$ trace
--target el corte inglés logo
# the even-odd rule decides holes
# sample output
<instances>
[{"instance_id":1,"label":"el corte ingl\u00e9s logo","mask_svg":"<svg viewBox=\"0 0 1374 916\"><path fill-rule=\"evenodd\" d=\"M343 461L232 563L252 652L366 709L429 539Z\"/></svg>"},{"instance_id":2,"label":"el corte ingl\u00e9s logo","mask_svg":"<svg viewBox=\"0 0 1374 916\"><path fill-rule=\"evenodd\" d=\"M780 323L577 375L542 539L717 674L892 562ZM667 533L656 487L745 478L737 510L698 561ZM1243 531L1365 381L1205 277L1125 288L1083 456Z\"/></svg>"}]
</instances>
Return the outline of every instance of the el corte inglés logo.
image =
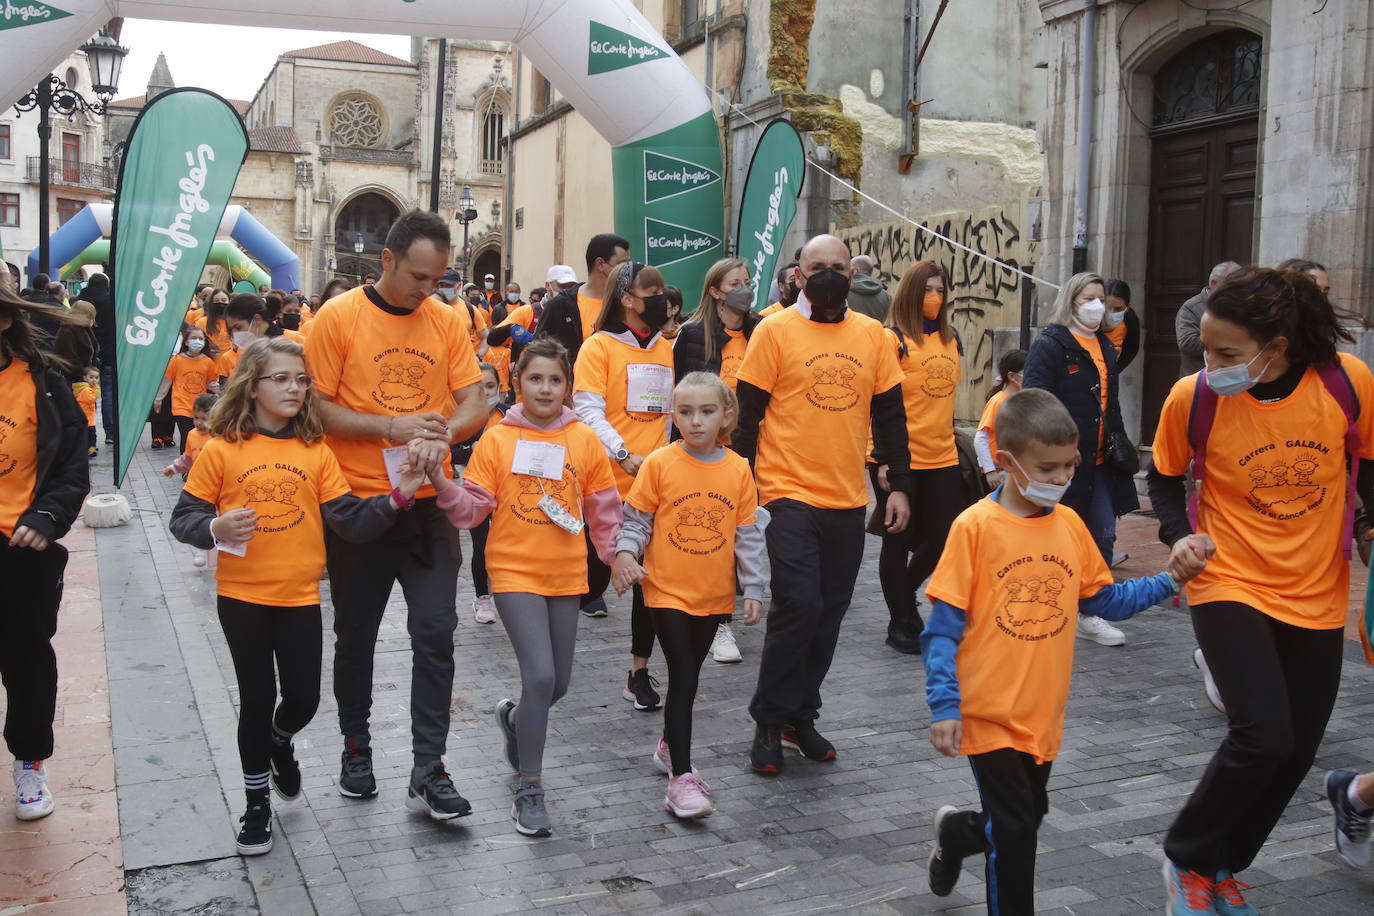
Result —
<instances>
[{"instance_id":1,"label":"el corte ingl\u00e9s logo","mask_svg":"<svg viewBox=\"0 0 1374 916\"><path fill-rule=\"evenodd\" d=\"M650 218L645 219L645 247L649 264L660 268L699 255L711 252L721 247L721 240L703 231Z\"/></svg>"},{"instance_id":2,"label":"el corte ingl\u00e9s logo","mask_svg":"<svg viewBox=\"0 0 1374 916\"><path fill-rule=\"evenodd\" d=\"M668 52L651 43L609 26L593 21L589 25L589 50L588 75L595 75L613 71L669 56Z\"/></svg>"},{"instance_id":3,"label":"el corte ingl\u00e9s logo","mask_svg":"<svg viewBox=\"0 0 1374 916\"><path fill-rule=\"evenodd\" d=\"M70 13L42 2L11 2L11 0L0 0L3 4L3 15L0 15L0 30L4 30L42 23L70 16Z\"/></svg>"},{"instance_id":4,"label":"el corte ingl\u00e9s logo","mask_svg":"<svg viewBox=\"0 0 1374 916\"><path fill-rule=\"evenodd\" d=\"M717 183L721 177L716 171L685 160L646 150L644 154L645 182L645 203L650 204Z\"/></svg>"}]
</instances>

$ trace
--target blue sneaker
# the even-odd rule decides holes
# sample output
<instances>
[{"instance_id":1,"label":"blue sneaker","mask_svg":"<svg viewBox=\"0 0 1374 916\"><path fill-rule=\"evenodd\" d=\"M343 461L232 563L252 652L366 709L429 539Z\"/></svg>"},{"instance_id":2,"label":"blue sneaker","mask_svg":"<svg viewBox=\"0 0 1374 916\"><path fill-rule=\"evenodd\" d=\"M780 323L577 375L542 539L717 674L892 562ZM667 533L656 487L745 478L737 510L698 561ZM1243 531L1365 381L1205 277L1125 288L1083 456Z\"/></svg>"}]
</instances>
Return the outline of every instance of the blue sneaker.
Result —
<instances>
[{"instance_id":1,"label":"blue sneaker","mask_svg":"<svg viewBox=\"0 0 1374 916\"><path fill-rule=\"evenodd\" d=\"M1241 891L1242 889L1251 889L1249 885L1239 882L1229 870L1223 870L1217 873L1213 903L1215 911L1223 916L1258 916L1258 910L1244 900Z\"/></svg>"},{"instance_id":2,"label":"blue sneaker","mask_svg":"<svg viewBox=\"0 0 1374 916\"><path fill-rule=\"evenodd\" d=\"M1350 770L1335 770L1328 773L1325 780L1326 793L1335 817L1334 837L1337 854L1343 862L1353 868L1362 868L1369 865L1371 858L1371 842L1370 838L1371 814L1358 812L1349 800L1350 785L1358 776Z\"/></svg>"},{"instance_id":3,"label":"blue sneaker","mask_svg":"<svg viewBox=\"0 0 1374 916\"><path fill-rule=\"evenodd\" d=\"M1196 916L1200 914L1216 914L1215 898L1216 884L1212 879L1198 873L1184 869L1166 859L1163 864L1163 874L1167 897L1166 910L1167 916Z\"/></svg>"}]
</instances>

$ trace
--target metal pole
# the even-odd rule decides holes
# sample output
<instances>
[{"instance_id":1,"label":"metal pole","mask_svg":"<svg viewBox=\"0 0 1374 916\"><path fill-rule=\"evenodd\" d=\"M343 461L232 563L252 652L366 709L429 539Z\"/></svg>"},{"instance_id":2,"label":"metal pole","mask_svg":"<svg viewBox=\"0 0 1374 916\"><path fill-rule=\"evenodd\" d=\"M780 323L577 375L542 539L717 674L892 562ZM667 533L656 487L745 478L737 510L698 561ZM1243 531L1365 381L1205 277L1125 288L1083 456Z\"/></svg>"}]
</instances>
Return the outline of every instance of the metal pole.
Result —
<instances>
[{"instance_id":1,"label":"metal pole","mask_svg":"<svg viewBox=\"0 0 1374 916\"><path fill-rule=\"evenodd\" d=\"M1080 101L1078 147L1078 171L1076 187L1074 242L1072 257L1072 267L1074 274L1087 270L1088 241L1090 212L1092 141L1094 129L1097 34L1098 15L1097 0L1088 0L1081 23L1080 82Z\"/></svg>"},{"instance_id":2,"label":"metal pole","mask_svg":"<svg viewBox=\"0 0 1374 916\"><path fill-rule=\"evenodd\" d=\"M40 85L38 96L39 117L39 150L40 168L38 229L39 233L39 273L49 274L50 264L49 176L49 152L51 128L49 111L52 103L50 81L53 75L49 74ZM33 278L29 277L30 284Z\"/></svg>"},{"instance_id":3,"label":"metal pole","mask_svg":"<svg viewBox=\"0 0 1374 916\"><path fill-rule=\"evenodd\" d=\"M1022 278L1022 286L1019 349L1028 350L1031 343L1031 334L1034 321L1035 297L1034 283L1028 279Z\"/></svg>"},{"instance_id":4,"label":"metal pole","mask_svg":"<svg viewBox=\"0 0 1374 916\"><path fill-rule=\"evenodd\" d=\"M464 229L463 240L463 282L471 282L468 276L469 264L469 222L466 211L462 221Z\"/></svg>"},{"instance_id":5,"label":"metal pole","mask_svg":"<svg viewBox=\"0 0 1374 916\"><path fill-rule=\"evenodd\" d=\"M440 189L440 159L442 151L442 129L444 114L446 67L447 49L446 38L439 38L436 66L435 89L435 102L430 189L430 211L437 213L439 209Z\"/></svg>"}]
</instances>

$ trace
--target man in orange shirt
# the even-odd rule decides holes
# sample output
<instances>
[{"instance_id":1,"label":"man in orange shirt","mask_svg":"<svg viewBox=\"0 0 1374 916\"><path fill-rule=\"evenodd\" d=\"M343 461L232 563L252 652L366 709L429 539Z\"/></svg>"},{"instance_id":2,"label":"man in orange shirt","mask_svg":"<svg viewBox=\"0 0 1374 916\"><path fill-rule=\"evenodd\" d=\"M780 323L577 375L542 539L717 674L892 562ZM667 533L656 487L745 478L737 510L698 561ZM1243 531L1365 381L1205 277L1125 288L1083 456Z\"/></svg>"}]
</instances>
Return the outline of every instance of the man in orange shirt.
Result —
<instances>
[{"instance_id":1,"label":"man in orange shirt","mask_svg":"<svg viewBox=\"0 0 1374 916\"><path fill-rule=\"evenodd\" d=\"M307 341L307 363L319 394L328 440L353 491L363 497L391 492L400 463L422 468L428 477L451 476L449 444L469 438L487 419L488 408L479 388L481 375L470 338L454 309L432 296L449 260L451 241L447 224L436 215L412 210L391 226L382 255L383 275L375 285L355 288L332 299L314 320ZM443 767L452 695L456 584L462 561L458 537L436 505L434 488L428 484L417 492L414 506L389 533L365 545L352 545L333 535L327 535L328 567L335 612L335 693L344 745L339 791L347 797L370 797L376 793L369 732L373 662L378 630L393 584L399 580L407 601L413 663L410 700L414 762L406 805L442 821L471 811Z\"/></svg>"},{"instance_id":2,"label":"man in orange shirt","mask_svg":"<svg viewBox=\"0 0 1374 916\"><path fill-rule=\"evenodd\" d=\"M839 238L823 234L806 243L799 262L805 288L795 304L758 324L736 378L740 412L732 448L754 465L761 502L773 517L765 533L772 570L772 600L756 691L749 709L757 725L751 756L751 768L762 774L781 773L783 744L813 760L833 760L836 749L814 728L821 704L820 689L829 668L862 560L866 504L865 451L870 423L888 464L891 489L884 520L888 531L902 532L909 518L909 451L900 370L890 336L876 320L847 310L851 252Z\"/></svg>"}]
</instances>

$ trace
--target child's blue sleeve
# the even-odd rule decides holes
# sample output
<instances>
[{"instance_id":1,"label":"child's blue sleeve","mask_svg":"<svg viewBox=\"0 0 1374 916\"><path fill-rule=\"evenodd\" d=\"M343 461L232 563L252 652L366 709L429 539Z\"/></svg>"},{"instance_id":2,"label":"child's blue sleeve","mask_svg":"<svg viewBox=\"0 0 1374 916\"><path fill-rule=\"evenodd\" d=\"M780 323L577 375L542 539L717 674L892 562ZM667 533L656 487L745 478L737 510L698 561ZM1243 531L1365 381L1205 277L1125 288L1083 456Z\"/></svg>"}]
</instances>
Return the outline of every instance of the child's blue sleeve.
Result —
<instances>
[{"instance_id":1,"label":"child's blue sleeve","mask_svg":"<svg viewBox=\"0 0 1374 916\"><path fill-rule=\"evenodd\" d=\"M927 703L931 711L931 722L961 718L960 709L961 698L956 665L956 655L966 627L966 612L943 601L936 600L920 639L922 655L926 672L925 687Z\"/></svg>"},{"instance_id":2,"label":"child's blue sleeve","mask_svg":"<svg viewBox=\"0 0 1374 916\"><path fill-rule=\"evenodd\" d=\"M1165 571L1153 576L1128 580L1107 586L1089 598L1081 600L1079 607L1082 612L1114 621L1125 620L1177 593L1177 586L1174 579Z\"/></svg>"}]
</instances>

